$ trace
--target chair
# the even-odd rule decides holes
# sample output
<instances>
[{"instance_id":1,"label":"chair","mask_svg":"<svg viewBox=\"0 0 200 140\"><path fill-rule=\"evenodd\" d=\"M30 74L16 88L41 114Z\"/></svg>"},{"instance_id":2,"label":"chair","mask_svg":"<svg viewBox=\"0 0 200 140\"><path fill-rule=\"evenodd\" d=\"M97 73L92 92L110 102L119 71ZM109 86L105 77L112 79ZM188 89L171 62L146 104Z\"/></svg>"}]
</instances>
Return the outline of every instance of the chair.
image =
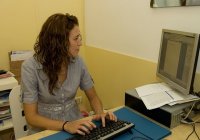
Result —
<instances>
[{"instance_id":1,"label":"chair","mask_svg":"<svg viewBox=\"0 0 200 140\"><path fill-rule=\"evenodd\" d=\"M22 137L28 135L27 123L25 117L22 104L20 100L20 85L19 85L15 87L11 90L9 97L9 100L11 112L13 125L14 127L15 139L21 138Z\"/></svg>"}]
</instances>

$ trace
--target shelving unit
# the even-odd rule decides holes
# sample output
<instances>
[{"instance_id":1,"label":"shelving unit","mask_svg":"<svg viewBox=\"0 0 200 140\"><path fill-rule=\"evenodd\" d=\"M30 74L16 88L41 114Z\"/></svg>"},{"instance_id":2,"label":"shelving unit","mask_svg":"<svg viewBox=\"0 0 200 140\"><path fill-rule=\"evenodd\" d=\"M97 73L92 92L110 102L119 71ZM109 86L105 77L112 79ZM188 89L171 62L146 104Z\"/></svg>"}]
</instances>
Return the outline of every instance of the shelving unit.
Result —
<instances>
[{"instance_id":1,"label":"shelving unit","mask_svg":"<svg viewBox=\"0 0 200 140\"><path fill-rule=\"evenodd\" d=\"M0 126L0 131L2 131L8 129L13 128L12 119L7 119L9 120L5 120L3 123L5 124L1 125Z\"/></svg>"},{"instance_id":2,"label":"shelving unit","mask_svg":"<svg viewBox=\"0 0 200 140\"><path fill-rule=\"evenodd\" d=\"M14 87L18 85L18 84L17 80L13 77L10 77L6 78L0 79L0 131L3 131L8 129L13 128L11 113L9 107L10 106L9 103L8 99L7 99L9 96L7 98L2 98L2 94L7 94L9 95L9 93L12 89ZM5 110L2 108L6 108L6 110ZM5 119L3 118L8 117ZM4 111L6 112L3 112Z\"/></svg>"}]
</instances>

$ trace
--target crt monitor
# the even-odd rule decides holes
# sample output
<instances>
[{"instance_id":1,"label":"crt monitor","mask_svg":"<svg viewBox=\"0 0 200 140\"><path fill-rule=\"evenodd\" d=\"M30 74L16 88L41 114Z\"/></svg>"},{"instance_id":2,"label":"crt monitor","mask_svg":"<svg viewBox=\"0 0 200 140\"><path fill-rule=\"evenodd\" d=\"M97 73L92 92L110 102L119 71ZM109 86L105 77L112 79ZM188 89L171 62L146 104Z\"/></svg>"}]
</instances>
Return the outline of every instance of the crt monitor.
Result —
<instances>
[{"instance_id":1,"label":"crt monitor","mask_svg":"<svg viewBox=\"0 0 200 140\"><path fill-rule=\"evenodd\" d=\"M171 88L176 90L184 94L188 94L192 92L193 92L193 86L194 78L196 71L196 69L198 58L200 43L199 38L199 34L186 32L172 30L164 29L162 31L161 39L160 50L157 68L157 73L156 71L157 76L170 86Z\"/></svg>"}]
</instances>

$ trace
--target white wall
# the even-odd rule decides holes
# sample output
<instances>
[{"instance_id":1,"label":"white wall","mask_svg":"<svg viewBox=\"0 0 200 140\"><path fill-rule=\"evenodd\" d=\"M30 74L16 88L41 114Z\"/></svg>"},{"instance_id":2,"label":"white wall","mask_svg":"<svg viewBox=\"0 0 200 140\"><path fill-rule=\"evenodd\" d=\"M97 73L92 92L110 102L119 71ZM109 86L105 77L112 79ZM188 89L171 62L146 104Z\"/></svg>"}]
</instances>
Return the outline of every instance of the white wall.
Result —
<instances>
[{"instance_id":1,"label":"white wall","mask_svg":"<svg viewBox=\"0 0 200 140\"><path fill-rule=\"evenodd\" d=\"M182 7L160 8L150 8L150 0L85 0L85 17L86 45L91 46L97 47L108 50L148 60L155 62L157 62L159 52L161 33L162 28L178 30L189 32L200 33L200 6L188 7ZM198 65L198 71L200 71L200 59Z\"/></svg>"}]
</instances>

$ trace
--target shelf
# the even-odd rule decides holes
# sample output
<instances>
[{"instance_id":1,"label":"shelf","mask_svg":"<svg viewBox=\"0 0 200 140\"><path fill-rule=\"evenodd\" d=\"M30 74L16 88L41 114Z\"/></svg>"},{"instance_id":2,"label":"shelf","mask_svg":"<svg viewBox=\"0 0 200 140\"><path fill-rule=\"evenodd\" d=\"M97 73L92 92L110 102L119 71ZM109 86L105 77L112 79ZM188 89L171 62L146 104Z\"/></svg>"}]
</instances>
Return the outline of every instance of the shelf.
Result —
<instances>
[{"instance_id":1,"label":"shelf","mask_svg":"<svg viewBox=\"0 0 200 140\"><path fill-rule=\"evenodd\" d=\"M0 124L0 131L7 130L5 129L13 128L13 126L12 119L7 119L9 120L4 120L2 124Z\"/></svg>"},{"instance_id":2,"label":"shelf","mask_svg":"<svg viewBox=\"0 0 200 140\"><path fill-rule=\"evenodd\" d=\"M3 94L7 94L7 92L9 93L13 87L17 86L18 84L17 80L13 77L10 77L6 78L0 79L0 92L1 96ZM10 116L11 118L11 113L5 113L7 114L2 114L0 115L0 119L6 118L9 117L9 119L7 119L3 120L0 124L0 131L2 131L8 129L13 128L12 118L11 120ZM9 102L4 102L2 99L1 101L0 108L3 107L9 106Z\"/></svg>"},{"instance_id":3,"label":"shelf","mask_svg":"<svg viewBox=\"0 0 200 140\"><path fill-rule=\"evenodd\" d=\"M3 107L10 106L9 102L2 104L0 104L0 107Z\"/></svg>"}]
</instances>

